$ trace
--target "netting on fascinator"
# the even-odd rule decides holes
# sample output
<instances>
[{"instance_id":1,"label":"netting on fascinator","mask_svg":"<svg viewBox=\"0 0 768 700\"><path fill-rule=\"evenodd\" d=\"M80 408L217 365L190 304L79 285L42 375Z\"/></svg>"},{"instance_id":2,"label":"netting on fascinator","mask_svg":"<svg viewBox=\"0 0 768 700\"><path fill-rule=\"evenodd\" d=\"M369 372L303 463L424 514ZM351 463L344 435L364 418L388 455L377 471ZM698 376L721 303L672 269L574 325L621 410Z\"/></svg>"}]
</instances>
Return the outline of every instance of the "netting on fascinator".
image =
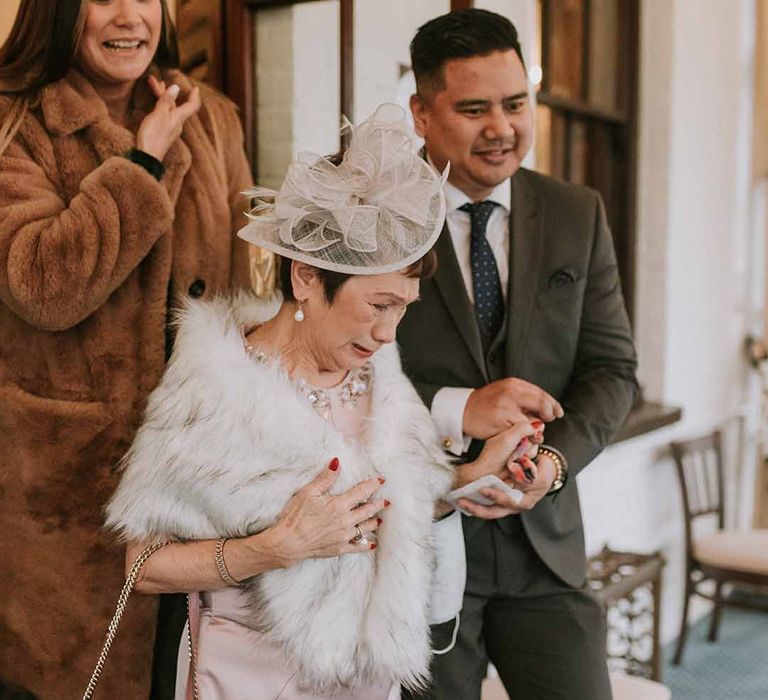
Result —
<instances>
[{"instance_id":1,"label":"netting on fascinator","mask_svg":"<svg viewBox=\"0 0 768 700\"><path fill-rule=\"evenodd\" d=\"M351 133L350 143L338 166L318 154L304 153L291 165L279 190L257 187L246 193L256 199L257 204L248 215L251 221L237 233L243 239L268 250L325 269L351 274L381 274L402 269L419 259L431 249L441 232L445 215L444 183L449 170L440 175L420 156L417 138L405 121L403 109L396 105L382 105L367 120L356 126L346 125Z\"/></svg>"}]
</instances>

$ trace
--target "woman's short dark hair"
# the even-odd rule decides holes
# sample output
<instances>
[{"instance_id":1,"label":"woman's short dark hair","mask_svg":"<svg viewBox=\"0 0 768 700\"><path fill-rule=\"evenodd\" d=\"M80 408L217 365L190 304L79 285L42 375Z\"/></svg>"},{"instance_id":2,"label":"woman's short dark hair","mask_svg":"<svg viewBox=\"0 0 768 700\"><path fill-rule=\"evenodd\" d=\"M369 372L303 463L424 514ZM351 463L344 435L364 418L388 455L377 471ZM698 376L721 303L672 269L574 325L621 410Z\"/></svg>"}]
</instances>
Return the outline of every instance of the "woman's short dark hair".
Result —
<instances>
[{"instance_id":1,"label":"woman's short dark hair","mask_svg":"<svg viewBox=\"0 0 768 700\"><path fill-rule=\"evenodd\" d=\"M496 13L485 10L470 8L448 13L431 20L420 27L410 45L411 61L417 84L417 92L422 98L431 91L438 92L445 88L443 66L450 60L488 55L496 51L514 50L525 66L516 28L508 19Z\"/></svg>"},{"instance_id":2,"label":"woman's short dark hair","mask_svg":"<svg viewBox=\"0 0 768 700\"><path fill-rule=\"evenodd\" d=\"M339 290L353 275L349 274L331 271L319 268L314 268L323 286L325 296L328 304L332 304ZM428 279L434 274L437 268L437 255L432 248L421 258L407 267L402 273L408 278ZM290 301L295 301L291 280L291 260L278 255L279 277L279 283L284 299Z\"/></svg>"}]
</instances>

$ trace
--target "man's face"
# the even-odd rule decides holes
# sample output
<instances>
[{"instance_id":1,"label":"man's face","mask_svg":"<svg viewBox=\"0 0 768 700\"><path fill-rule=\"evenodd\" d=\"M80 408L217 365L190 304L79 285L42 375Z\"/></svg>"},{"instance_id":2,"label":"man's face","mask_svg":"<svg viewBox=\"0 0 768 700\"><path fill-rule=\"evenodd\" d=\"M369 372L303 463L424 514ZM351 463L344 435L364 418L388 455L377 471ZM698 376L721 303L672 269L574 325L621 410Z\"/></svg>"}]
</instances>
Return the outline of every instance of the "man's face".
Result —
<instances>
[{"instance_id":1,"label":"man's face","mask_svg":"<svg viewBox=\"0 0 768 700\"><path fill-rule=\"evenodd\" d=\"M451 166L449 180L474 201L484 199L498 185L517 171L532 143L533 123L524 67L514 50L494 52L488 55L448 61L444 66L445 89L419 97L415 95L410 100L417 132L425 139L427 154L441 171L450 160Z\"/></svg>"}]
</instances>

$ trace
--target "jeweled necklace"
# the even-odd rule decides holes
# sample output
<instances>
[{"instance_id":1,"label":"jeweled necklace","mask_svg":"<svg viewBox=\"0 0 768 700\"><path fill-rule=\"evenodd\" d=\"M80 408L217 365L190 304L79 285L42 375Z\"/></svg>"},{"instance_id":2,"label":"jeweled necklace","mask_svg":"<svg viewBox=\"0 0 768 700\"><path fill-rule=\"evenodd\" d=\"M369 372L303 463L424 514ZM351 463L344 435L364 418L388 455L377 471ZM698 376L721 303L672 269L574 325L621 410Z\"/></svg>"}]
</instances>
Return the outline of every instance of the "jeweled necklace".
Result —
<instances>
[{"instance_id":1,"label":"jeweled necklace","mask_svg":"<svg viewBox=\"0 0 768 700\"><path fill-rule=\"evenodd\" d=\"M349 371L344 379L339 385L327 389L316 387L301 379L295 380L301 394L320 415L328 421L331 417L332 396L337 395L340 406L350 410L354 408L361 397L371 392L373 371L370 363L366 363L363 367ZM270 357L261 349L246 343L246 350L248 355L260 363L266 362Z\"/></svg>"},{"instance_id":2,"label":"jeweled necklace","mask_svg":"<svg viewBox=\"0 0 768 700\"><path fill-rule=\"evenodd\" d=\"M370 363L366 363L362 368L351 370L341 384L331 388L325 389L313 386L301 378L297 383L301 393L321 416L327 420L331 419L331 402L333 394L337 396L341 407L351 410L355 407L359 399L371 390L372 369Z\"/></svg>"}]
</instances>

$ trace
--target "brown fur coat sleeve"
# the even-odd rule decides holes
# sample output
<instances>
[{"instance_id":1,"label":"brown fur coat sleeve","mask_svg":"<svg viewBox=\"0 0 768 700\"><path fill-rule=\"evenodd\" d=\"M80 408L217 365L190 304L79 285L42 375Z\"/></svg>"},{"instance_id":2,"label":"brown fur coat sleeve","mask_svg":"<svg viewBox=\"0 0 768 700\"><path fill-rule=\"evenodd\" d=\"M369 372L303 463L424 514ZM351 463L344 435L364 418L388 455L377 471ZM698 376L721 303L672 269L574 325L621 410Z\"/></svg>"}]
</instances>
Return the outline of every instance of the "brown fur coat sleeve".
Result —
<instances>
[{"instance_id":1,"label":"brown fur coat sleeve","mask_svg":"<svg viewBox=\"0 0 768 700\"><path fill-rule=\"evenodd\" d=\"M0 158L0 300L27 322L44 330L63 330L74 326L99 308L137 266L160 236L171 227L174 214L173 205L166 189L139 166L120 156L108 158L83 179L78 192L68 202L56 186L55 172L65 164L54 163L47 136L39 122L29 117L15 140Z\"/></svg>"}]
</instances>

